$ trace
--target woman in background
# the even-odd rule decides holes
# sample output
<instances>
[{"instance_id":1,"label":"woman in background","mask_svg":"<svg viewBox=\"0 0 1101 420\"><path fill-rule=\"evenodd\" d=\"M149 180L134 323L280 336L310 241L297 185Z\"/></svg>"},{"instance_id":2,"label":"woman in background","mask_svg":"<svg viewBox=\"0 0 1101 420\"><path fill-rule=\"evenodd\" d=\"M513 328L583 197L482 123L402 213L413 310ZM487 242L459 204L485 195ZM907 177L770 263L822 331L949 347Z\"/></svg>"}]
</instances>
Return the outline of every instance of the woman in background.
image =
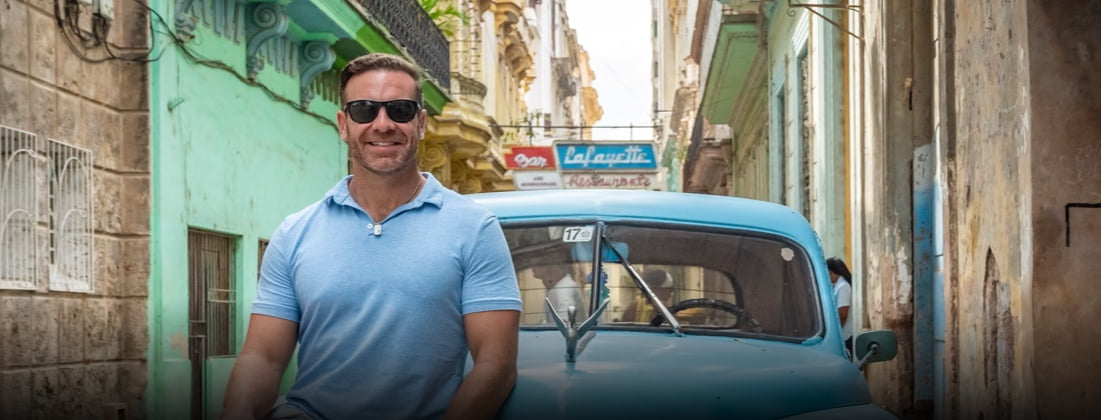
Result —
<instances>
[{"instance_id":1,"label":"woman in background","mask_svg":"<svg viewBox=\"0 0 1101 420\"><path fill-rule=\"evenodd\" d=\"M846 350L851 356L853 335L851 321L849 316L852 291L850 282L851 282L852 275L846 264L839 258L834 257L827 259L827 265L831 282L833 285L833 293L840 321L842 326L841 330Z\"/></svg>"}]
</instances>

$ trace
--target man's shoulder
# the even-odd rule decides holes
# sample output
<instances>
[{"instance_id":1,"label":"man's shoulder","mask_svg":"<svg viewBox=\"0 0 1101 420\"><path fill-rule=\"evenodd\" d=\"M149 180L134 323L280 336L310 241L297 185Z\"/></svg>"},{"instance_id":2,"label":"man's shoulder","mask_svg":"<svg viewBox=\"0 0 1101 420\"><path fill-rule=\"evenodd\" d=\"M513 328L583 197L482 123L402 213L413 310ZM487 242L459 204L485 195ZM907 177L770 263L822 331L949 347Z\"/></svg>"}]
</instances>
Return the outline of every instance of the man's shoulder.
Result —
<instances>
[{"instance_id":1,"label":"man's shoulder","mask_svg":"<svg viewBox=\"0 0 1101 420\"><path fill-rule=\"evenodd\" d=\"M468 197L449 189L444 188L439 192L443 196L441 209L454 217L459 217L468 220L484 220L488 218L495 218L492 212L482 205L475 202Z\"/></svg>"},{"instance_id":2,"label":"man's shoulder","mask_svg":"<svg viewBox=\"0 0 1101 420\"><path fill-rule=\"evenodd\" d=\"M327 197L314 202L307 206L285 217L277 229L277 233L288 234L294 234L301 233L308 225L310 220L315 219L317 215L323 211Z\"/></svg>"}]
</instances>

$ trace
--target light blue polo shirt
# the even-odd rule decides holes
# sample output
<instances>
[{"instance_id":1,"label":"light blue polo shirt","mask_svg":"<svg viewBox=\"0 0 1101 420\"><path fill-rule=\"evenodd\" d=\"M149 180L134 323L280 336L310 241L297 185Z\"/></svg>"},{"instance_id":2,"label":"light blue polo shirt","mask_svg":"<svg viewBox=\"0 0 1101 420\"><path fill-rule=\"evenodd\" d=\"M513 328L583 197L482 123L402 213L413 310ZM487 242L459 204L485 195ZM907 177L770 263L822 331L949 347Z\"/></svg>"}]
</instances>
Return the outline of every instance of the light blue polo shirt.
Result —
<instances>
[{"instance_id":1,"label":"light blue polo shirt","mask_svg":"<svg viewBox=\"0 0 1101 420\"><path fill-rule=\"evenodd\" d=\"M343 179L318 202L286 218L273 235L263 259L260 284L252 312L299 322L298 374L286 401L316 418L339 419L366 418L441 418L462 380L468 349L462 315L481 311L522 309L518 285L506 241L495 216L465 197L445 188L428 173L422 173L427 179L422 191L410 202L399 207L381 222L380 230L348 193L349 176Z\"/></svg>"}]
</instances>

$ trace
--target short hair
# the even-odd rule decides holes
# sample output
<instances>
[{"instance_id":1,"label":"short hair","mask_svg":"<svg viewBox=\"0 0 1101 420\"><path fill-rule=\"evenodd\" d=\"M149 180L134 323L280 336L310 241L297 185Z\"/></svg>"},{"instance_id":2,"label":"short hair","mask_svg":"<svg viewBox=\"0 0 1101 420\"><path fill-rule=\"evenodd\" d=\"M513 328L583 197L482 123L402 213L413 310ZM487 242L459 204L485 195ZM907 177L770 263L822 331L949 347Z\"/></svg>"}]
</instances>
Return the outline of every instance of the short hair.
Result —
<instances>
[{"instance_id":1,"label":"short hair","mask_svg":"<svg viewBox=\"0 0 1101 420\"><path fill-rule=\"evenodd\" d=\"M648 269L642 276L646 283L653 288L673 288L673 280L671 275L667 272L661 269L654 268L652 269Z\"/></svg>"},{"instance_id":2,"label":"short hair","mask_svg":"<svg viewBox=\"0 0 1101 420\"><path fill-rule=\"evenodd\" d=\"M409 61L396 55L381 53L370 53L358 57L352 60L345 65L341 73L339 91L342 104L346 102L345 93L346 87L350 79L356 75L375 70L387 70L403 72L409 75L415 82L415 88L414 99L418 104L422 103L422 90L420 86L421 72L418 67Z\"/></svg>"}]
</instances>

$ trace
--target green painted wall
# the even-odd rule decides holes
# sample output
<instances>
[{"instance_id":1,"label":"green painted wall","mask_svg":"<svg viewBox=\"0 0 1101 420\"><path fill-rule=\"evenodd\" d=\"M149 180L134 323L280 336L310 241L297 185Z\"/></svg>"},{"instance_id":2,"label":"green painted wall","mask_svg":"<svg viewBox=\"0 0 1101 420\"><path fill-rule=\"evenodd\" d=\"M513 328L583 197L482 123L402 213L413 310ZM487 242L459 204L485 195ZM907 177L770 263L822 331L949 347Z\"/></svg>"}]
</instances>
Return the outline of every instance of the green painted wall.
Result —
<instances>
[{"instance_id":1,"label":"green painted wall","mask_svg":"<svg viewBox=\"0 0 1101 420\"><path fill-rule=\"evenodd\" d=\"M190 408L191 363L188 359L188 267L187 234L189 227L216 231L237 237L237 348L243 344L251 302L255 295L258 272L258 239L269 238L281 219L319 199L346 171L346 147L339 139L334 126L271 97L258 87L246 85L228 71L197 64L182 55L179 49L169 44L160 60L150 64L150 105L153 166L152 257L149 309L150 334L149 379L146 397L149 418L187 418ZM206 59L224 61L243 75L244 46L225 41L200 25L194 42L187 44ZM214 416L222 404L221 396L235 358L212 359L206 366L208 416ZM288 96L298 88L296 79L267 68L257 77L274 91ZM309 109L335 119L336 106L316 98Z\"/></svg>"}]
</instances>

